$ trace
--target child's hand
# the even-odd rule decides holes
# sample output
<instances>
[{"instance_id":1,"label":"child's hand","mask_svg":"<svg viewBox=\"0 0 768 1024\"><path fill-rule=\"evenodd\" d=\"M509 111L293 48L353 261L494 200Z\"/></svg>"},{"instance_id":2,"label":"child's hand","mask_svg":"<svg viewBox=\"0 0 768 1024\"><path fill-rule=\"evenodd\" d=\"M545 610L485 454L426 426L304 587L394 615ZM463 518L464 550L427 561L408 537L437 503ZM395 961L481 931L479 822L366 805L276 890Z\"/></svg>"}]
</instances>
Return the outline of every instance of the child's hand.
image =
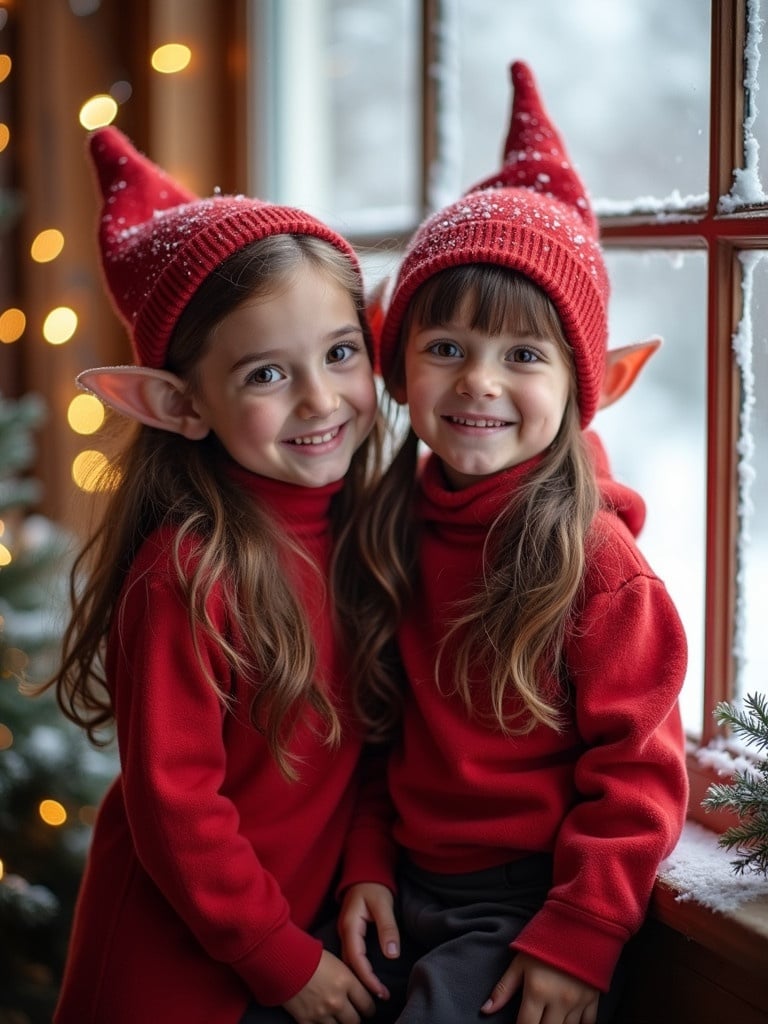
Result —
<instances>
[{"instance_id":1,"label":"child's hand","mask_svg":"<svg viewBox=\"0 0 768 1024\"><path fill-rule=\"evenodd\" d=\"M548 1024L566 1024L596 1024L599 990L566 973L555 968L527 954L521 953L515 956L510 966L501 977L488 1000L482 1007L482 1012L488 1014L495 1012L507 1004L522 984L523 991L522 1004L515 1024L539 1024L544 1021Z\"/></svg>"},{"instance_id":2,"label":"child's hand","mask_svg":"<svg viewBox=\"0 0 768 1024\"><path fill-rule=\"evenodd\" d=\"M283 1004L284 1009L300 1024L360 1024L361 1017L371 1017L375 1009L374 1001L361 983L344 963L328 951L324 950L317 968L307 984L293 997Z\"/></svg>"},{"instance_id":3,"label":"child's hand","mask_svg":"<svg viewBox=\"0 0 768 1024\"><path fill-rule=\"evenodd\" d=\"M342 944L343 957L367 988L381 998L389 999L389 992L376 976L366 955L366 934L369 922L375 924L381 949L386 957L393 959L399 957L400 945L399 933L393 912L393 895L386 886L376 883L360 883L349 888L344 897L338 921L338 929Z\"/></svg>"}]
</instances>

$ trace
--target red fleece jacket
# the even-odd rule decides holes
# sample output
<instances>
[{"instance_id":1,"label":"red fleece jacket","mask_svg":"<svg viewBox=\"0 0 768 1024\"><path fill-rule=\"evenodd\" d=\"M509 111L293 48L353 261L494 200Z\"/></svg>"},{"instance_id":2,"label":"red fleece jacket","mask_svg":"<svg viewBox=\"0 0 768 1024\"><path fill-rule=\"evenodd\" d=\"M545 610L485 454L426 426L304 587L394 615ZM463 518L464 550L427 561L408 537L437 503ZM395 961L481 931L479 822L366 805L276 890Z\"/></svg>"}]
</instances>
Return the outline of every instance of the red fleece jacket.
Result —
<instances>
[{"instance_id":1,"label":"red fleece jacket","mask_svg":"<svg viewBox=\"0 0 768 1024\"><path fill-rule=\"evenodd\" d=\"M677 702L686 667L686 644L681 623L667 591L637 549L630 531L614 511L600 511L588 540L591 552L583 597L564 649L571 692L562 733L540 726L527 735L510 736L468 714L452 685L450 646L442 658L439 685L434 681L435 657L457 602L472 593L481 577L482 550L489 524L528 468L521 466L460 491L447 490L438 460L432 456L423 471L417 512L420 522L420 574L412 606L398 636L408 682L401 742L389 762L389 786L396 813L394 836L418 866L437 873L472 872L541 851L554 854L554 881L546 901L513 946L606 990L623 945L642 922L660 861L671 851L681 831L688 799L683 736ZM387 821L382 817L378 843L370 811L362 807L357 829L363 835L363 821L369 832L368 864L359 855L343 882L381 879L385 871ZM478 710L490 710L480 669L472 683ZM610 488L611 508L619 507L615 486Z\"/></svg>"},{"instance_id":2,"label":"red fleece jacket","mask_svg":"<svg viewBox=\"0 0 768 1024\"><path fill-rule=\"evenodd\" d=\"M183 1021L187 1024L236 1024L252 994L264 1004L280 1004L304 986L320 962L321 944L306 932L331 888L350 818L360 740L346 722L340 749L324 746L314 714L306 712L290 746L301 759L299 782L287 782L278 771L262 737L246 723L249 693L208 640L201 640L201 654L211 674L236 697L235 711L225 713L198 665L185 607L171 562L172 531L162 529L141 547L123 590L108 647L107 674L115 704L121 771L100 808L77 908L64 981L55 1020L59 1024L133 1024L156 1021ZM302 544L322 572L310 568L303 559L287 555L285 565L310 616L317 646L319 678L326 679L341 707L344 676L342 656L333 639L325 584L331 545L328 508L338 485L309 490L240 472L237 477L256 499L284 518L286 533ZM219 590L208 605L216 630L231 637L229 609Z\"/></svg>"}]
</instances>

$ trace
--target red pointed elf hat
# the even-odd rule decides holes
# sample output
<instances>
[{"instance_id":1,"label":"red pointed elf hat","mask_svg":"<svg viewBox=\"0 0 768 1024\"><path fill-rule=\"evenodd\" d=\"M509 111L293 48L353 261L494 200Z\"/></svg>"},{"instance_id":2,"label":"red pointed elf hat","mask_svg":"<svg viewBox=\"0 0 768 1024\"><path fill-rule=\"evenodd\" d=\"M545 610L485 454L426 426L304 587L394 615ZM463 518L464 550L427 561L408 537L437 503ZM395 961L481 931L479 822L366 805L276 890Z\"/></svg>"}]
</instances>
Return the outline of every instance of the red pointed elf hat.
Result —
<instances>
[{"instance_id":1,"label":"red pointed elf hat","mask_svg":"<svg viewBox=\"0 0 768 1024\"><path fill-rule=\"evenodd\" d=\"M170 339L180 315L203 281L227 258L254 241L278 234L299 234L320 237L340 250L360 273L355 251L340 235L305 212L241 196L216 195L201 200L136 150L124 134L112 126L94 132L90 138L90 153L103 200L99 229L101 262L107 288L116 311L129 330L137 364L162 369Z\"/></svg>"},{"instance_id":2,"label":"red pointed elf hat","mask_svg":"<svg viewBox=\"0 0 768 1024\"><path fill-rule=\"evenodd\" d=\"M381 329L379 359L385 381L391 374L407 307L420 285L443 269L467 264L488 263L520 271L541 287L553 301L574 354L582 426L589 424L598 407L605 363L609 282L597 235L597 223L582 182L570 162L564 144L542 105L531 70L521 61L510 66L515 95L501 170L475 185L463 198L431 216L418 228L409 245L395 283Z\"/></svg>"}]
</instances>

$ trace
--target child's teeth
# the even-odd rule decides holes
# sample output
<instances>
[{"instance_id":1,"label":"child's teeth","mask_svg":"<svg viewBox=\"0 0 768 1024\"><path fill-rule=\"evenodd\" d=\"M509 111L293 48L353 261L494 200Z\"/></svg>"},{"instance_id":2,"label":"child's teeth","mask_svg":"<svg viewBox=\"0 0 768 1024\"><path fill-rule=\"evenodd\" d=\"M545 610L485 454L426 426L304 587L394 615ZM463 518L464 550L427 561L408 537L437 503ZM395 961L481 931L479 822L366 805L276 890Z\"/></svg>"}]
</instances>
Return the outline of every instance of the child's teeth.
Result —
<instances>
[{"instance_id":1,"label":"child's teeth","mask_svg":"<svg viewBox=\"0 0 768 1024\"><path fill-rule=\"evenodd\" d=\"M335 437L337 432L335 429L322 435L315 435L311 437L299 437L295 438L293 443L300 445L316 445L328 442Z\"/></svg>"}]
</instances>

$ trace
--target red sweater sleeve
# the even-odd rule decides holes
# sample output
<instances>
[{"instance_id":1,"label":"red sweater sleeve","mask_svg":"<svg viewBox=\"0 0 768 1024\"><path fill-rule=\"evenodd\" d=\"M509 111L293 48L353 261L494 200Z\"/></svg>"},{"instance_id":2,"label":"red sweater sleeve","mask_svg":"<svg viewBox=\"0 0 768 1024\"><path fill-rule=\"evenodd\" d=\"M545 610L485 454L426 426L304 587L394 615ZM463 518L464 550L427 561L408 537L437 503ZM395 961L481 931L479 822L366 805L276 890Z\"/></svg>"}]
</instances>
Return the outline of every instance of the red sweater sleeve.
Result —
<instances>
[{"instance_id":1,"label":"red sweater sleeve","mask_svg":"<svg viewBox=\"0 0 768 1024\"><path fill-rule=\"evenodd\" d=\"M590 593L567 648L578 730L585 746L573 769L578 799L564 818L554 848L554 882L545 904L512 945L602 989L607 989L621 949L643 920L660 861L670 853L680 834L688 801L683 735L677 700L686 667L686 643L680 620L663 584L653 575L629 541L622 541L620 530L603 538L602 556L591 574ZM635 562L635 572L627 573L627 562Z\"/></svg>"},{"instance_id":2,"label":"red sweater sleeve","mask_svg":"<svg viewBox=\"0 0 768 1024\"><path fill-rule=\"evenodd\" d=\"M342 874L337 890L339 894L354 884L365 882L374 882L384 885L392 891L396 891L395 870L397 859L397 847L392 832L395 814L389 794L387 782L387 755L384 751L372 750L361 759L361 785L352 822L346 839Z\"/></svg>"},{"instance_id":3,"label":"red sweater sleeve","mask_svg":"<svg viewBox=\"0 0 768 1024\"><path fill-rule=\"evenodd\" d=\"M243 810L224 791L227 756L222 706L199 667L185 607L171 572L151 571L138 576L125 590L112 649L116 652L110 674L114 694L126 814L141 865L211 957L232 966L259 1000L271 1005L284 1002L304 986L320 962L321 944L292 922L289 907L274 876L265 870L239 826ZM210 675L219 681L230 678L229 667L201 642L200 653ZM266 751L252 778L253 796L273 778ZM218 629L226 630L226 611L221 598L210 601L209 610ZM250 730L250 747L262 741Z\"/></svg>"}]
</instances>

